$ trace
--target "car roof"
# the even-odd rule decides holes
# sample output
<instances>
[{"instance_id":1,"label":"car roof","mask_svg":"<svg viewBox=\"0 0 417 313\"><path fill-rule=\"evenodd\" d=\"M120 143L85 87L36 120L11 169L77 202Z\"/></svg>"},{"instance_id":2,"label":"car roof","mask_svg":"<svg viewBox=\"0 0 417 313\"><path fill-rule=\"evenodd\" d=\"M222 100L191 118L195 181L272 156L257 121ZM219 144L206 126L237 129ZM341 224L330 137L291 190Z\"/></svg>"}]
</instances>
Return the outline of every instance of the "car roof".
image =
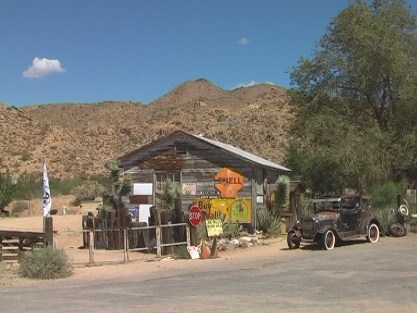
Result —
<instances>
[{"instance_id":1,"label":"car roof","mask_svg":"<svg viewBox=\"0 0 417 313\"><path fill-rule=\"evenodd\" d=\"M319 198L316 198L312 200L313 203L328 202L338 202L342 199L339 197L323 197Z\"/></svg>"}]
</instances>

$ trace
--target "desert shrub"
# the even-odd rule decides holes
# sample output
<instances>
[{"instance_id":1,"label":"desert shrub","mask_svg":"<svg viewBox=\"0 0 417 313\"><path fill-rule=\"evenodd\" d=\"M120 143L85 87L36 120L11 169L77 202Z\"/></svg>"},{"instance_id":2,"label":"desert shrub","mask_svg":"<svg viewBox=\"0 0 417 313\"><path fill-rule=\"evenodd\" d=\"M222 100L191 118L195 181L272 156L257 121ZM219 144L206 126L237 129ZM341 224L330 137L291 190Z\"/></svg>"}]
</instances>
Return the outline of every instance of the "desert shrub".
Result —
<instances>
[{"instance_id":1,"label":"desert shrub","mask_svg":"<svg viewBox=\"0 0 417 313\"><path fill-rule=\"evenodd\" d=\"M73 187L71 191L71 194L81 201L84 200L93 200L98 196L102 195L104 192L104 186L99 183L98 182L93 180L89 180L84 182L80 185Z\"/></svg>"},{"instance_id":2,"label":"desert shrub","mask_svg":"<svg viewBox=\"0 0 417 313\"><path fill-rule=\"evenodd\" d=\"M188 251L187 250L187 246L185 245L180 245L178 246L174 246L174 256L179 259L191 259L191 257Z\"/></svg>"},{"instance_id":3,"label":"desert shrub","mask_svg":"<svg viewBox=\"0 0 417 313\"><path fill-rule=\"evenodd\" d=\"M238 223L237 223L225 222L227 223L223 223L222 228L223 232L223 236L230 239L233 238L237 238L239 235L242 230L243 232L243 226Z\"/></svg>"},{"instance_id":4,"label":"desert shrub","mask_svg":"<svg viewBox=\"0 0 417 313\"><path fill-rule=\"evenodd\" d=\"M389 225L394 222L395 222L395 212L393 208L389 207L371 207L370 210L377 218L380 223L381 232L388 234L389 230Z\"/></svg>"},{"instance_id":5,"label":"desert shrub","mask_svg":"<svg viewBox=\"0 0 417 313\"><path fill-rule=\"evenodd\" d=\"M54 279L67 277L72 274L72 267L64 250L60 249L55 250L50 247L46 247L34 250L22 255L19 261L20 265L19 272L23 277L38 279Z\"/></svg>"},{"instance_id":6,"label":"desert shrub","mask_svg":"<svg viewBox=\"0 0 417 313\"><path fill-rule=\"evenodd\" d=\"M28 203L25 201L17 201L13 203L12 209L12 213L15 214L19 214L23 212L28 209Z\"/></svg>"},{"instance_id":7,"label":"desert shrub","mask_svg":"<svg viewBox=\"0 0 417 313\"><path fill-rule=\"evenodd\" d=\"M22 152L20 156L20 160L23 161L27 161L32 159L32 154L26 150Z\"/></svg>"},{"instance_id":8,"label":"desert shrub","mask_svg":"<svg viewBox=\"0 0 417 313\"><path fill-rule=\"evenodd\" d=\"M80 206L81 204L81 200L78 198L74 198L69 204L72 206Z\"/></svg>"}]
</instances>

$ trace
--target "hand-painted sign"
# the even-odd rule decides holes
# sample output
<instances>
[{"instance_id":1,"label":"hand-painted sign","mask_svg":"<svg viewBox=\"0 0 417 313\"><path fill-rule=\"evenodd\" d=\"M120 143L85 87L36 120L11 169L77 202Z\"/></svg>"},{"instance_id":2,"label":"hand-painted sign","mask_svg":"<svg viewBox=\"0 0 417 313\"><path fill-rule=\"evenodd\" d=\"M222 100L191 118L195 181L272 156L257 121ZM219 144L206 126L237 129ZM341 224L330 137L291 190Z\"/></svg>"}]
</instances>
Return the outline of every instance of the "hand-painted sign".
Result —
<instances>
[{"instance_id":1,"label":"hand-painted sign","mask_svg":"<svg viewBox=\"0 0 417 313\"><path fill-rule=\"evenodd\" d=\"M241 223L251 223L252 219L252 203L251 199L247 198L236 198L232 199L224 198L205 198L194 198L194 206L196 206L202 210L205 210L207 219L219 219L224 218L224 221L236 222L238 221Z\"/></svg>"},{"instance_id":2,"label":"hand-painted sign","mask_svg":"<svg viewBox=\"0 0 417 313\"><path fill-rule=\"evenodd\" d=\"M222 221L219 219L209 219L205 220L206 223L207 233L209 237L212 237L221 235L223 232Z\"/></svg>"},{"instance_id":3,"label":"hand-painted sign","mask_svg":"<svg viewBox=\"0 0 417 313\"><path fill-rule=\"evenodd\" d=\"M234 170L227 168L223 168L218 171L215 177L215 187L220 193L222 197L227 198L236 198L237 194L242 188L244 184L244 176L240 173Z\"/></svg>"}]
</instances>

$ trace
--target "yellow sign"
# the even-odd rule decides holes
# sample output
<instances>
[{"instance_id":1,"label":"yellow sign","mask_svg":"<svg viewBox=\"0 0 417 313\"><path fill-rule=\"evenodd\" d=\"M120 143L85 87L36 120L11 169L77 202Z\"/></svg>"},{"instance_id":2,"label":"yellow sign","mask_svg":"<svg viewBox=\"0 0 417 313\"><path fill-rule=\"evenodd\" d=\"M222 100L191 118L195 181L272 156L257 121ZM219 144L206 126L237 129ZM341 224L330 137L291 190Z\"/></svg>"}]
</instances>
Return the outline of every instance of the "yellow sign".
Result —
<instances>
[{"instance_id":1,"label":"yellow sign","mask_svg":"<svg viewBox=\"0 0 417 313\"><path fill-rule=\"evenodd\" d=\"M215 177L215 187L220 193L222 197L229 198L235 198L238 192L243 188L244 184L244 176L240 173L234 170L227 168L223 168L218 171Z\"/></svg>"},{"instance_id":2,"label":"yellow sign","mask_svg":"<svg viewBox=\"0 0 417 313\"><path fill-rule=\"evenodd\" d=\"M206 219L220 219L224 217L224 222L230 222L234 223L238 221L240 223L251 223L252 219L252 203L251 199L247 198L236 198L232 199L228 198L195 198L194 201L194 205L199 207L201 210L205 210L206 214Z\"/></svg>"},{"instance_id":3,"label":"yellow sign","mask_svg":"<svg viewBox=\"0 0 417 313\"><path fill-rule=\"evenodd\" d=\"M222 222L220 219L207 219L206 221L206 225L208 236L211 237L218 236L222 234L223 233Z\"/></svg>"}]
</instances>

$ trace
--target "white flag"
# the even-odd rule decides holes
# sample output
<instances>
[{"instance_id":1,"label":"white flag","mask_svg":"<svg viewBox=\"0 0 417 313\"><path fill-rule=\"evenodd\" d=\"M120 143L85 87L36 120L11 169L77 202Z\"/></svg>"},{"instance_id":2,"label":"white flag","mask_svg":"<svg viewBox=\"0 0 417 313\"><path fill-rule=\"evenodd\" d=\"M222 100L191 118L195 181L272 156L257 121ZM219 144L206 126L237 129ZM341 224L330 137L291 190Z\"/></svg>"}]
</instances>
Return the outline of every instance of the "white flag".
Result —
<instances>
[{"instance_id":1,"label":"white flag","mask_svg":"<svg viewBox=\"0 0 417 313\"><path fill-rule=\"evenodd\" d=\"M49 185L49 182L47 174L47 170L45 162L43 164L43 178L42 182L43 202L43 217L45 217L49 215L51 208L51 197Z\"/></svg>"}]
</instances>

